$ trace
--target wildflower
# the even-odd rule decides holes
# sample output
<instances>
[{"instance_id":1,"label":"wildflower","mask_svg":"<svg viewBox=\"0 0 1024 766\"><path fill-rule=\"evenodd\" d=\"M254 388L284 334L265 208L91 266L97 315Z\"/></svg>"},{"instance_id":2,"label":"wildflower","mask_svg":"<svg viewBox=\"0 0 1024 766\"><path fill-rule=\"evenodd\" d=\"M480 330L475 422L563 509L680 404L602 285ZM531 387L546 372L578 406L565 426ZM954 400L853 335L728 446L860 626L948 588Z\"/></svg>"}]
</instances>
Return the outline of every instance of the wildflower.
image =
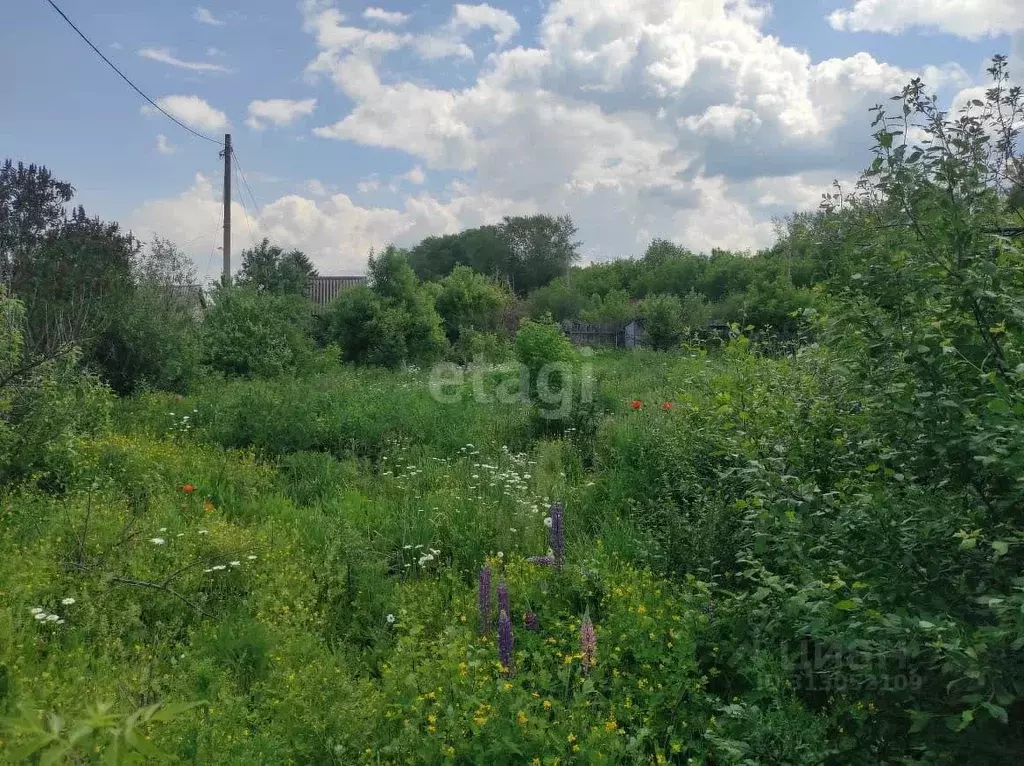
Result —
<instances>
[{"instance_id":1,"label":"wildflower","mask_svg":"<svg viewBox=\"0 0 1024 766\"><path fill-rule=\"evenodd\" d=\"M167 532L169 528L165 527L161 527L158 531L162 533Z\"/></svg>"},{"instance_id":2,"label":"wildflower","mask_svg":"<svg viewBox=\"0 0 1024 766\"><path fill-rule=\"evenodd\" d=\"M511 675L513 671L513 635L511 621L506 611L502 610L500 613L498 623L498 649L499 659L507 675Z\"/></svg>"},{"instance_id":3,"label":"wildflower","mask_svg":"<svg viewBox=\"0 0 1024 766\"><path fill-rule=\"evenodd\" d=\"M50 614L46 616L46 620L49 622L55 622L59 620L60 619L58 615L52 614Z\"/></svg>"},{"instance_id":4,"label":"wildflower","mask_svg":"<svg viewBox=\"0 0 1024 766\"><path fill-rule=\"evenodd\" d=\"M195 487L190 484L186 484L182 486L182 491L186 494L190 494L195 491Z\"/></svg>"},{"instance_id":5,"label":"wildflower","mask_svg":"<svg viewBox=\"0 0 1024 766\"><path fill-rule=\"evenodd\" d=\"M29 610L32 615L37 615L41 613L43 613L43 609L38 607L35 607Z\"/></svg>"},{"instance_id":6,"label":"wildflower","mask_svg":"<svg viewBox=\"0 0 1024 766\"><path fill-rule=\"evenodd\" d=\"M581 648L583 656L583 668L585 673L593 667L596 662L596 635L594 627L589 615L589 609L583 619L580 629Z\"/></svg>"},{"instance_id":7,"label":"wildflower","mask_svg":"<svg viewBox=\"0 0 1024 766\"><path fill-rule=\"evenodd\" d=\"M672 408L672 403L670 402L666 402L662 405L662 409L666 411L670 411Z\"/></svg>"},{"instance_id":8,"label":"wildflower","mask_svg":"<svg viewBox=\"0 0 1024 766\"><path fill-rule=\"evenodd\" d=\"M163 538L159 537L155 537L148 540L152 543L156 545L164 545L167 541Z\"/></svg>"},{"instance_id":9,"label":"wildflower","mask_svg":"<svg viewBox=\"0 0 1024 766\"><path fill-rule=\"evenodd\" d=\"M550 529L550 545L552 550L555 568L560 569L563 563L565 542L564 541L564 506L561 502L556 502L551 505L550 514L552 521Z\"/></svg>"},{"instance_id":10,"label":"wildflower","mask_svg":"<svg viewBox=\"0 0 1024 766\"><path fill-rule=\"evenodd\" d=\"M527 560L531 563L540 566L554 566L555 562L554 558L551 556L539 556L535 557L531 557Z\"/></svg>"},{"instance_id":11,"label":"wildflower","mask_svg":"<svg viewBox=\"0 0 1024 766\"><path fill-rule=\"evenodd\" d=\"M548 711L552 710L552 702L549 700L544 700L543 705L544 709Z\"/></svg>"},{"instance_id":12,"label":"wildflower","mask_svg":"<svg viewBox=\"0 0 1024 766\"><path fill-rule=\"evenodd\" d=\"M61 600L62 605L68 606L72 605L76 603L76 599L72 597L67 597Z\"/></svg>"},{"instance_id":13,"label":"wildflower","mask_svg":"<svg viewBox=\"0 0 1024 766\"><path fill-rule=\"evenodd\" d=\"M528 722L528 718L524 712L520 710L516 715L516 722L520 725L524 725Z\"/></svg>"},{"instance_id":14,"label":"wildflower","mask_svg":"<svg viewBox=\"0 0 1024 766\"><path fill-rule=\"evenodd\" d=\"M540 628L539 617L533 610L527 610L524 615L524 622L526 629L535 632L539 632Z\"/></svg>"},{"instance_id":15,"label":"wildflower","mask_svg":"<svg viewBox=\"0 0 1024 766\"><path fill-rule=\"evenodd\" d=\"M617 722L613 720L610 720L605 723L605 728L607 732L614 733L617 729Z\"/></svg>"},{"instance_id":16,"label":"wildflower","mask_svg":"<svg viewBox=\"0 0 1024 766\"><path fill-rule=\"evenodd\" d=\"M214 505L209 500L205 500L203 504L203 509L207 512L211 512L215 510Z\"/></svg>"},{"instance_id":17,"label":"wildflower","mask_svg":"<svg viewBox=\"0 0 1024 766\"><path fill-rule=\"evenodd\" d=\"M643 404L641 400L633 400L630 405L633 410L638 410L642 408Z\"/></svg>"},{"instance_id":18,"label":"wildflower","mask_svg":"<svg viewBox=\"0 0 1024 766\"><path fill-rule=\"evenodd\" d=\"M544 518L543 522L546 527L551 528L553 522L551 517L549 516L548 516Z\"/></svg>"},{"instance_id":19,"label":"wildflower","mask_svg":"<svg viewBox=\"0 0 1024 766\"><path fill-rule=\"evenodd\" d=\"M509 593L506 581L502 578L499 582L497 590L498 609L499 613L503 611L507 614L511 615Z\"/></svg>"},{"instance_id":20,"label":"wildflower","mask_svg":"<svg viewBox=\"0 0 1024 766\"><path fill-rule=\"evenodd\" d=\"M34 613L34 619L41 621L47 619L48 615L42 611Z\"/></svg>"},{"instance_id":21,"label":"wildflower","mask_svg":"<svg viewBox=\"0 0 1024 766\"><path fill-rule=\"evenodd\" d=\"M501 560L503 559L504 555L502 551L498 551L497 554L496 553L498 559Z\"/></svg>"},{"instance_id":22,"label":"wildflower","mask_svg":"<svg viewBox=\"0 0 1024 766\"><path fill-rule=\"evenodd\" d=\"M211 571L221 571L226 569L226 565L216 565L212 567L211 566Z\"/></svg>"},{"instance_id":23,"label":"wildflower","mask_svg":"<svg viewBox=\"0 0 1024 766\"><path fill-rule=\"evenodd\" d=\"M56 620L56 624L60 625L65 624L65 620L61 618L60 618Z\"/></svg>"},{"instance_id":24,"label":"wildflower","mask_svg":"<svg viewBox=\"0 0 1024 766\"><path fill-rule=\"evenodd\" d=\"M394 624L396 620L395 616L394 615L389 613L386 617L386 620L388 624Z\"/></svg>"},{"instance_id":25,"label":"wildflower","mask_svg":"<svg viewBox=\"0 0 1024 766\"><path fill-rule=\"evenodd\" d=\"M209 534L208 530L204 529L200 529L197 533L201 535L205 535Z\"/></svg>"},{"instance_id":26,"label":"wildflower","mask_svg":"<svg viewBox=\"0 0 1024 766\"><path fill-rule=\"evenodd\" d=\"M491 589L492 575L490 567L485 564L480 570L478 586L478 605L483 633L489 632L490 622L491 598Z\"/></svg>"},{"instance_id":27,"label":"wildflower","mask_svg":"<svg viewBox=\"0 0 1024 766\"><path fill-rule=\"evenodd\" d=\"M256 560L258 556L254 555L248 555L246 558L249 560Z\"/></svg>"},{"instance_id":28,"label":"wildflower","mask_svg":"<svg viewBox=\"0 0 1024 766\"><path fill-rule=\"evenodd\" d=\"M235 567L240 566L241 562L237 560L236 560L229 562L232 567Z\"/></svg>"}]
</instances>

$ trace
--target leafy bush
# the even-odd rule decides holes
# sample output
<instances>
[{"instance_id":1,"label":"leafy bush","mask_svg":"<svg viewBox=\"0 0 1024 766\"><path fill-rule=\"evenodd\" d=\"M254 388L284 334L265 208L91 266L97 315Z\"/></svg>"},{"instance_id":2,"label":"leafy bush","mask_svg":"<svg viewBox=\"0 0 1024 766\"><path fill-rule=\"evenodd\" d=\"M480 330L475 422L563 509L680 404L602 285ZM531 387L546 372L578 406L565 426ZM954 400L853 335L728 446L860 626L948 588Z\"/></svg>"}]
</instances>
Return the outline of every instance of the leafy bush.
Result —
<instances>
[{"instance_id":1,"label":"leafy bush","mask_svg":"<svg viewBox=\"0 0 1024 766\"><path fill-rule=\"evenodd\" d=\"M211 368L230 377L255 378L273 377L289 371L300 370L311 363L313 352L312 343L307 334L310 321L309 311L303 300L256 292L246 288L220 288L213 297L214 305L207 315L203 326L204 360Z\"/></svg>"},{"instance_id":2,"label":"leafy bush","mask_svg":"<svg viewBox=\"0 0 1024 766\"><path fill-rule=\"evenodd\" d=\"M685 320L683 302L676 296L668 294L661 294L647 297L641 304L640 311L643 316L647 342L653 349L660 350L674 349L680 345L683 336Z\"/></svg>"}]
</instances>

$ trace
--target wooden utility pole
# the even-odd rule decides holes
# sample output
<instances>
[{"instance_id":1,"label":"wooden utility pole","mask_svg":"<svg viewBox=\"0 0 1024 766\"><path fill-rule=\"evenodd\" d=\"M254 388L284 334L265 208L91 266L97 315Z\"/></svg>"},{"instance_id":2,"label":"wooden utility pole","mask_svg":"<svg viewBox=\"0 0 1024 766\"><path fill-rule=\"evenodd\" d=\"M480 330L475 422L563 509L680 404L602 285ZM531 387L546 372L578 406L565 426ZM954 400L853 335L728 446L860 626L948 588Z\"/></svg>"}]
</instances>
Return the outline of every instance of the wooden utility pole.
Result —
<instances>
[{"instance_id":1,"label":"wooden utility pole","mask_svg":"<svg viewBox=\"0 0 1024 766\"><path fill-rule=\"evenodd\" d=\"M232 147L230 134L225 134L222 154L224 161L223 202L223 270L222 281L225 286L230 285L231 277L231 167Z\"/></svg>"}]
</instances>

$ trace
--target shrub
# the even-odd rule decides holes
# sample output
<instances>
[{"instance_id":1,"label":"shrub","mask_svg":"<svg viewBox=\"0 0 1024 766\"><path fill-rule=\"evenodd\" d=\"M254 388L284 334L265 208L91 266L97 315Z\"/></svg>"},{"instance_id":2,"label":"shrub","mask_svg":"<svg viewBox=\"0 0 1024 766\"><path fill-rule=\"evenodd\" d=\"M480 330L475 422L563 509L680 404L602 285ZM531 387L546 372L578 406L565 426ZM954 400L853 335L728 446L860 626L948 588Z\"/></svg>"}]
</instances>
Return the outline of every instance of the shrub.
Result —
<instances>
[{"instance_id":1,"label":"shrub","mask_svg":"<svg viewBox=\"0 0 1024 766\"><path fill-rule=\"evenodd\" d=\"M313 348L307 332L310 321L309 310L301 299L259 293L245 288L220 288L214 296L214 305L207 315L203 327L205 361L211 368L230 377L255 378L273 377L288 371L301 370L311 362Z\"/></svg>"},{"instance_id":2,"label":"shrub","mask_svg":"<svg viewBox=\"0 0 1024 766\"><path fill-rule=\"evenodd\" d=\"M647 341L651 348L658 350L676 349L681 343L686 319L683 303L677 296L666 294L649 296L641 303L640 312L644 319Z\"/></svg>"}]
</instances>

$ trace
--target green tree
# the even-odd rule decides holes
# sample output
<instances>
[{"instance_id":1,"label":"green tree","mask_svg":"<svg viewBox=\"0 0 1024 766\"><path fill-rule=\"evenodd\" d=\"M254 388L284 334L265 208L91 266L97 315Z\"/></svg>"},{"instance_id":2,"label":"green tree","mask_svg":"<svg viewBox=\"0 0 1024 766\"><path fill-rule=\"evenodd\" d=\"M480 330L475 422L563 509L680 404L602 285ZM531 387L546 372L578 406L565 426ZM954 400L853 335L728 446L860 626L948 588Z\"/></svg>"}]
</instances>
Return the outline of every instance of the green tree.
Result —
<instances>
[{"instance_id":1,"label":"green tree","mask_svg":"<svg viewBox=\"0 0 1024 766\"><path fill-rule=\"evenodd\" d=\"M306 368L312 359L313 347L308 334L310 319L309 310L304 301L293 296L283 296L259 292L249 287L218 287L213 296L213 307L206 316L203 327L204 361L213 369L230 377L253 378L267 378Z\"/></svg>"},{"instance_id":2,"label":"green tree","mask_svg":"<svg viewBox=\"0 0 1024 766\"><path fill-rule=\"evenodd\" d=\"M33 164L26 166L21 162L16 163L7 158L0 168L0 281L7 282L23 279L23 271L31 268L31 259L37 248L48 235L61 227L65 219L65 205L73 198L74 190L69 183L57 180L46 167Z\"/></svg>"},{"instance_id":3,"label":"green tree","mask_svg":"<svg viewBox=\"0 0 1024 766\"><path fill-rule=\"evenodd\" d=\"M506 217L498 227L501 236L507 243L512 255L509 277L516 292L523 295L569 272L570 267L580 258L578 250L580 243L576 240L577 228L569 216L532 215L528 216Z\"/></svg>"},{"instance_id":4,"label":"green tree","mask_svg":"<svg viewBox=\"0 0 1024 766\"><path fill-rule=\"evenodd\" d=\"M442 319L448 341L456 344L461 333L469 329L485 333L494 333L500 330L504 318L512 303L513 297L502 285L474 271L466 266L458 266L440 282L438 292L434 299L434 305Z\"/></svg>"},{"instance_id":5,"label":"green tree","mask_svg":"<svg viewBox=\"0 0 1024 766\"><path fill-rule=\"evenodd\" d=\"M644 320L647 342L653 348L659 350L668 350L678 347L682 339L685 321L682 301L676 295L658 294L647 298L641 303L640 312Z\"/></svg>"},{"instance_id":6,"label":"green tree","mask_svg":"<svg viewBox=\"0 0 1024 766\"><path fill-rule=\"evenodd\" d=\"M306 297L312 280L318 275L309 258L303 253L296 249L285 251L279 246L270 244L269 239L265 238L256 247L242 251L242 264L237 280L240 286L248 286L259 291L281 296L288 295Z\"/></svg>"}]
</instances>

